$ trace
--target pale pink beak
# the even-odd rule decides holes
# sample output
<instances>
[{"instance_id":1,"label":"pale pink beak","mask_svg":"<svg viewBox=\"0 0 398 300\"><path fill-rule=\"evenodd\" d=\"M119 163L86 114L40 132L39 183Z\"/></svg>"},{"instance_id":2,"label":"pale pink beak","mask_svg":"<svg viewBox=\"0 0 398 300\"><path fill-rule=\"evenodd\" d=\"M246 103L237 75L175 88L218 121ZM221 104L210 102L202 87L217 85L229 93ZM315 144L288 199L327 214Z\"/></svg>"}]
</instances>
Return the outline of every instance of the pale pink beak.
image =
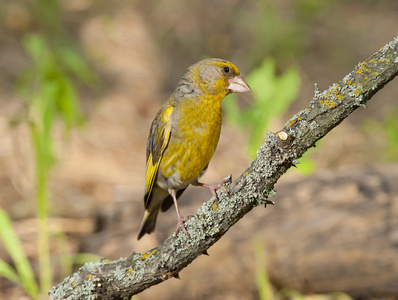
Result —
<instances>
[{"instance_id":1,"label":"pale pink beak","mask_svg":"<svg viewBox=\"0 0 398 300\"><path fill-rule=\"evenodd\" d=\"M232 92L235 93L248 93L252 92L252 91L244 79L239 75L240 76L236 76L228 80L228 84L229 83L227 88Z\"/></svg>"}]
</instances>

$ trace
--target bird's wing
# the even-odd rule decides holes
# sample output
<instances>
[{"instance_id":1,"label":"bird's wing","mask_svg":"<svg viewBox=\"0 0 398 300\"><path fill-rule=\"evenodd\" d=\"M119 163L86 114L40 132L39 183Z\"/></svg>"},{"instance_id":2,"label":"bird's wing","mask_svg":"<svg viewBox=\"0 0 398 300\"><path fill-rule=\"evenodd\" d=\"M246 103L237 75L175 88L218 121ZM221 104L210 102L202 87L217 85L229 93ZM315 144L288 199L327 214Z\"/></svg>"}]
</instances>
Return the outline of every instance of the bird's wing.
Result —
<instances>
[{"instance_id":1,"label":"bird's wing","mask_svg":"<svg viewBox=\"0 0 398 300\"><path fill-rule=\"evenodd\" d=\"M147 162L146 166L145 187L145 196L144 198L145 206L147 208L150 197L155 181L160 163L162 158L163 153L168 143L170 138L171 128L171 120L170 116L174 107L172 106L166 106L161 109L154 120L152 124L150 133L147 144Z\"/></svg>"}]
</instances>

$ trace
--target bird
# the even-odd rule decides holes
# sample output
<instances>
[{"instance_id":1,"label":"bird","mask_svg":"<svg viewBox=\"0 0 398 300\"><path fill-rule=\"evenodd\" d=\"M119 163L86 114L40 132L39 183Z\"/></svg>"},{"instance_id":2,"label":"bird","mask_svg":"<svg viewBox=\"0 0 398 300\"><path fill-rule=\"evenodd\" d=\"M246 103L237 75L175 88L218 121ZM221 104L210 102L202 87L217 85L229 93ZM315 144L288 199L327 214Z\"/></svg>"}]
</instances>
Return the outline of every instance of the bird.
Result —
<instances>
[{"instance_id":1,"label":"bird","mask_svg":"<svg viewBox=\"0 0 398 300\"><path fill-rule=\"evenodd\" d=\"M152 122L147 142L144 199L145 212L138 235L138 241L143 235L152 233L155 229L156 221L159 211L165 212L174 204L177 215L177 223L175 234L177 235L180 229L189 237L184 224L192 215L182 216L176 201L190 184L209 188L213 196L217 197L216 191L220 189L227 192L223 184L229 180L223 179L217 184L205 184L198 181L205 171L216 149L220 136L222 121L221 101L230 93L249 93L253 91L242 77L237 67L229 61L216 58L209 58L198 62L189 67L178 83L176 89L160 109Z\"/></svg>"}]
</instances>

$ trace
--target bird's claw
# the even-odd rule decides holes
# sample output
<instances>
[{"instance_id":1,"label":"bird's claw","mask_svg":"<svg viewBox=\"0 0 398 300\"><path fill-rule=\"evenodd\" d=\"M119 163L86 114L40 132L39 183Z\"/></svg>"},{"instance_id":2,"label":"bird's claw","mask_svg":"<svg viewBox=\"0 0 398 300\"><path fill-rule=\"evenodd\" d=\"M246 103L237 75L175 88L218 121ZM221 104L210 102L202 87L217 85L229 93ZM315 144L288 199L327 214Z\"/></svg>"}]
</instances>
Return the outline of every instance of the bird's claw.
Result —
<instances>
[{"instance_id":1,"label":"bird's claw","mask_svg":"<svg viewBox=\"0 0 398 300\"><path fill-rule=\"evenodd\" d=\"M199 186L201 186L209 189L213 197L214 196L215 197L217 202L220 201L216 192L220 189L226 193L229 198L229 194L227 190L224 185L226 183L231 183L232 181L232 175L230 174L219 182L220 183L214 184L207 184L201 183L197 181L193 182L192 185Z\"/></svg>"},{"instance_id":2,"label":"bird's claw","mask_svg":"<svg viewBox=\"0 0 398 300\"><path fill-rule=\"evenodd\" d=\"M177 224L175 232L176 237L177 236L179 231L182 229L182 230L188 237L188 238L190 237L185 227L184 223L188 220L194 216L192 215L188 215L184 217L180 216L178 216L177 220Z\"/></svg>"},{"instance_id":3,"label":"bird's claw","mask_svg":"<svg viewBox=\"0 0 398 300\"><path fill-rule=\"evenodd\" d=\"M217 193L217 190L221 189L229 198L229 193L225 187L224 184L227 183L231 183L232 181L232 175L228 175L228 176L221 180L219 183L211 185L204 185L208 188L209 188L212 194L216 199L216 201L220 201L219 200Z\"/></svg>"}]
</instances>

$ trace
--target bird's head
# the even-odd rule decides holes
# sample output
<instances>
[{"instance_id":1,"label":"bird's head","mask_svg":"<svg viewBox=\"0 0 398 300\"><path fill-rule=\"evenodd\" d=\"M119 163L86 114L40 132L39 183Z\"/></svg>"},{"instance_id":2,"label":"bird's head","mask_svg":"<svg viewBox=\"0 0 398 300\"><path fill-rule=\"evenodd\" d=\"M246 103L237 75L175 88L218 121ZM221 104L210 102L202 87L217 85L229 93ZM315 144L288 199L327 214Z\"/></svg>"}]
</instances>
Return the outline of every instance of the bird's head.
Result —
<instances>
[{"instance_id":1,"label":"bird's head","mask_svg":"<svg viewBox=\"0 0 398 300\"><path fill-rule=\"evenodd\" d=\"M188 69L187 73L194 87L206 96L211 96L219 98L221 100L230 93L249 93L252 91L241 75L239 71L235 65L225 60L212 58L201 61L193 65Z\"/></svg>"}]
</instances>

